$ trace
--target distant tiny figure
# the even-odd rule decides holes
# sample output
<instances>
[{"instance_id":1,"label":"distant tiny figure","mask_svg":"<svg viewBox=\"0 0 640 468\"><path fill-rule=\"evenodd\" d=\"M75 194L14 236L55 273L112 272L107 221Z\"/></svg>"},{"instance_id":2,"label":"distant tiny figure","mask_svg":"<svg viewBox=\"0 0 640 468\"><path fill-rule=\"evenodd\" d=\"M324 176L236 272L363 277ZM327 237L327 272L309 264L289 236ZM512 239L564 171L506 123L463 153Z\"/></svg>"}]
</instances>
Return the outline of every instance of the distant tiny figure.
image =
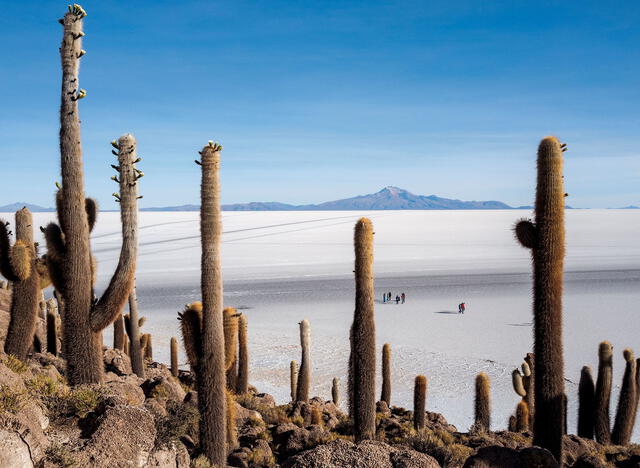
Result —
<instances>
[{"instance_id":1,"label":"distant tiny figure","mask_svg":"<svg viewBox=\"0 0 640 468\"><path fill-rule=\"evenodd\" d=\"M406 297L404 292L402 293L401 294L401 303L403 304L405 303L405 299Z\"/></svg>"},{"instance_id":2,"label":"distant tiny figure","mask_svg":"<svg viewBox=\"0 0 640 468\"><path fill-rule=\"evenodd\" d=\"M397 305L400 301L400 296L396 295L395 300L395 301Z\"/></svg>"},{"instance_id":3,"label":"distant tiny figure","mask_svg":"<svg viewBox=\"0 0 640 468\"><path fill-rule=\"evenodd\" d=\"M459 303L458 308L458 312L459 314L462 313L462 303Z\"/></svg>"},{"instance_id":4,"label":"distant tiny figure","mask_svg":"<svg viewBox=\"0 0 640 468\"><path fill-rule=\"evenodd\" d=\"M383 293L383 303L386 303L387 294L385 293Z\"/></svg>"},{"instance_id":5,"label":"distant tiny figure","mask_svg":"<svg viewBox=\"0 0 640 468\"><path fill-rule=\"evenodd\" d=\"M391 301L392 296L391 292L388 292L388 299L386 300Z\"/></svg>"},{"instance_id":6,"label":"distant tiny figure","mask_svg":"<svg viewBox=\"0 0 640 468\"><path fill-rule=\"evenodd\" d=\"M461 303L461 313L464 314L465 312L465 303L463 303L465 302Z\"/></svg>"}]
</instances>

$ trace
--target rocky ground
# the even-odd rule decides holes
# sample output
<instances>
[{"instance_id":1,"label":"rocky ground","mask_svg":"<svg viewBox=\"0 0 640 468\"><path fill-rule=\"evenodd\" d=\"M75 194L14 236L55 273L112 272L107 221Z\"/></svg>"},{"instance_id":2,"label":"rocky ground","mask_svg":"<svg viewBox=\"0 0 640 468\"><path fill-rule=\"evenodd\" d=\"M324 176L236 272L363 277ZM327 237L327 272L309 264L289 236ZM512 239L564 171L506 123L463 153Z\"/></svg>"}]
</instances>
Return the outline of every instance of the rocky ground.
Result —
<instances>
[{"instance_id":1,"label":"rocky ground","mask_svg":"<svg viewBox=\"0 0 640 468\"><path fill-rule=\"evenodd\" d=\"M0 468L44 467L209 467L198 452L198 422L197 395L193 388L193 377L188 371L175 378L164 364L148 361L146 365L146 379L132 375L129 357L117 350L104 348L105 384L71 388L65 383L65 360L46 353L34 353L26 364L0 352ZM547 451L531 446L531 435L527 433L470 431L461 433L440 414L426 412L426 430L418 434L412 427L412 411L377 403L377 440L354 444L349 419L332 403L314 397L311 401L277 405L271 396L253 389L247 394L234 396L237 443L228 457L228 465L239 467L372 467L376 468L497 467L557 467L557 463ZM602 446L593 441L571 435L565 437L566 467L640 467L640 446L634 445L628 447ZM0 329L6 304L0 291Z\"/></svg>"}]
</instances>

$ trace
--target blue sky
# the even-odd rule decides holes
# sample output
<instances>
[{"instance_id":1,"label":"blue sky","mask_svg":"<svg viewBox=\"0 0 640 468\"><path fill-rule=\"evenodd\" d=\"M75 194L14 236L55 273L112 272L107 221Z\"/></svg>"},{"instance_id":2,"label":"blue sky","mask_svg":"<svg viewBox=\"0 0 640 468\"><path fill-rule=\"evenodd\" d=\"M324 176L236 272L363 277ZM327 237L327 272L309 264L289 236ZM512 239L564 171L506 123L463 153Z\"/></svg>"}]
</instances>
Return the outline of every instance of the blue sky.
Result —
<instances>
[{"instance_id":1,"label":"blue sky","mask_svg":"<svg viewBox=\"0 0 640 468\"><path fill-rule=\"evenodd\" d=\"M311 203L373 192L390 184L421 194L467 199L498 199L513 205L530 204L534 197L536 145L541 137L553 133L567 143L565 178L571 206L608 207L640 203L640 3L585 1L292 1L153 1L128 2L94 1L81 3L87 12L80 84L89 94L81 103L87 194L96 197L104 208L113 208L109 141L128 131L137 137L141 157L143 206L160 206L198 202L199 168L192 161L209 138L223 142L223 202L273 201ZM3 171L0 205L21 200L52 207L55 181L59 179L58 116L60 82L59 47L61 27L57 22L67 7L60 1L3 2L0 30L2 45L0 135Z\"/></svg>"}]
</instances>

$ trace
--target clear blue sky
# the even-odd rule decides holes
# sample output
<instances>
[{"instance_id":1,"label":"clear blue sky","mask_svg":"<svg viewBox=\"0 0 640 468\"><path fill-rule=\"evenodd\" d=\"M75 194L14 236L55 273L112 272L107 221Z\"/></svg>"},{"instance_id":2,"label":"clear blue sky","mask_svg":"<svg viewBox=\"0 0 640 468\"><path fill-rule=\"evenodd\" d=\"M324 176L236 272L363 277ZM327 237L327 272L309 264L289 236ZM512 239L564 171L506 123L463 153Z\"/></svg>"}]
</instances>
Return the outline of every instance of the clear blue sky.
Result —
<instances>
[{"instance_id":1,"label":"clear blue sky","mask_svg":"<svg viewBox=\"0 0 640 468\"><path fill-rule=\"evenodd\" d=\"M608 207L640 203L640 3L636 1L377 1L151 1L119 2L101 0L81 3L88 12L80 81L89 94L80 104L88 195L96 197L104 208L113 208L109 141L128 131L136 135L142 157L144 207L198 202L199 169L192 161L208 139L223 142L223 202L273 201L311 203L373 192L391 184L418 193L465 199L498 199L513 205L532 203L535 178L535 150L540 137L553 133L567 143L565 178L571 206ZM3 160L0 205L21 200L52 207L55 181L59 179L58 116L60 81L59 46L65 2L57 1L1 2L0 145Z\"/></svg>"}]
</instances>

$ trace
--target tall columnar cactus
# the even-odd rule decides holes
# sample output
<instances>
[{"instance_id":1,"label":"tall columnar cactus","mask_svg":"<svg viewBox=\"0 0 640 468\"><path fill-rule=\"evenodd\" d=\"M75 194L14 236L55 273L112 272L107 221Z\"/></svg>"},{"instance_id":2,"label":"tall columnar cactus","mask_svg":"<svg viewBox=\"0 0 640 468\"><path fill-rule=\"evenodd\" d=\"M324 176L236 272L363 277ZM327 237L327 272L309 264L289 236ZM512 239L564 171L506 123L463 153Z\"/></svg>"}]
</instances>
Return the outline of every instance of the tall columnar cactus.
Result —
<instances>
[{"instance_id":1,"label":"tall columnar cactus","mask_svg":"<svg viewBox=\"0 0 640 468\"><path fill-rule=\"evenodd\" d=\"M121 313L119 314L113 324L113 348L123 351L124 349L124 334L125 336L124 327L124 320Z\"/></svg>"},{"instance_id":2,"label":"tall columnar cactus","mask_svg":"<svg viewBox=\"0 0 640 468\"><path fill-rule=\"evenodd\" d=\"M382 350L382 379L383 379L381 395L380 400L386 402L387 405L390 406L391 391L391 351L390 344L384 343Z\"/></svg>"},{"instance_id":3,"label":"tall columnar cactus","mask_svg":"<svg viewBox=\"0 0 640 468\"><path fill-rule=\"evenodd\" d=\"M546 137L541 142L538 149L536 202L535 203L535 222L522 220L516 224L515 231L517 238L524 247L531 249L534 274L534 344L535 366L535 394L536 412L534 422L534 444L550 450L560 463L562 459L562 439L564 423L564 369L562 339L562 309L563 265L565 250L564 208L565 200L562 171L564 146L554 137Z\"/></svg>"},{"instance_id":4,"label":"tall columnar cactus","mask_svg":"<svg viewBox=\"0 0 640 468\"><path fill-rule=\"evenodd\" d=\"M522 400L518 404L516 410L516 423L515 427L517 432L524 432L529 430L529 413L528 406L526 402Z\"/></svg>"},{"instance_id":5,"label":"tall columnar cactus","mask_svg":"<svg viewBox=\"0 0 640 468\"><path fill-rule=\"evenodd\" d=\"M245 315L241 315L239 319L238 342L239 340L238 361L238 370L236 386L236 393L241 395L248 392L249 357L248 344L247 319Z\"/></svg>"},{"instance_id":6,"label":"tall columnar cactus","mask_svg":"<svg viewBox=\"0 0 640 468\"><path fill-rule=\"evenodd\" d=\"M298 372L296 390L296 397L295 401L308 401L309 397L311 376L310 347L310 325L308 320L305 319L300 322L300 338L302 351L301 362Z\"/></svg>"},{"instance_id":7,"label":"tall columnar cactus","mask_svg":"<svg viewBox=\"0 0 640 468\"><path fill-rule=\"evenodd\" d=\"M594 435L596 409L595 386L590 367L584 366L581 371L581 376L578 388L578 396L579 404L577 430L577 435L582 438L593 439Z\"/></svg>"},{"instance_id":8,"label":"tall columnar cactus","mask_svg":"<svg viewBox=\"0 0 640 468\"><path fill-rule=\"evenodd\" d=\"M354 319L351 329L351 350L349 363L350 393L352 411L353 415L355 439L358 441L375 438L375 413L376 407L375 384L376 362L374 300L373 249L373 226L370 220L362 217L355 225L354 236L356 293Z\"/></svg>"},{"instance_id":9,"label":"tall columnar cactus","mask_svg":"<svg viewBox=\"0 0 640 468\"><path fill-rule=\"evenodd\" d=\"M0 271L5 278L13 283L13 289L10 310L10 319L5 342L4 349L7 354L11 354L22 360L26 360L30 348L33 342L36 329L40 289L40 278L36 264L38 260L36 248L33 237L33 224L31 212L25 207L15 213L16 240L13 246L10 245L9 234L6 221L0 220Z\"/></svg>"},{"instance_id":10,"label":"tall columnar cactus","mask_svg":"<svg viewBox=\"0 0 640 468\"><path fill-rule=\"evenodd\" d=\"M200 432L200 443L204 453L211 463L222 465L226 463L227 448L224 435L227 422L225 363L224 353L225 349L223 326L223 287L220 256L220 245L222 230L220 206L220 191L219 174L221 145L210 141L202 150L200 163L202 170L200 226L202 250L201 269L202 313L202 361L199 365L197 377L198 401L201 415Z\"/></svg>"},{"instance_id":11,"label":"tall columnar cactus","mask_svg":"<svg viewBox=\"0 0 640 468\"><path fill-rule=\"evenodd\" d=\"M298 370L298 363L293 359L290 363L290 391L291 401L296 402L297 392Z\"/></svg>"},{"instance_id":12,"label":"tall columnar cactus","mask_svg":"<svg viewBox=\"0 0 640 468\"><path fill-rule=\"evenodd\" d=\"M335 377L334 377L332 381L332 388L331 392L332 396L332 401L337 407L339 404L339 378Z\"/></svg>"},{"instance_id":13,"label":"tall columnar cactus","mask_svg":"<svg viewBox=\"0 0 640 468\"><path fill-rule=\"evenodd\" d=\"M630 441L635 421L635 410L637 390L636 385L636 363L632 349L627 348L623 353L626 363L618 404L617 411L611 438L613 443L617 445L628 445Z\"/></svg>"},{"instance_id":14,"label":"tall columnar cactus","mask_svg":"<svg viewBox=\"0 0 640 468\"><path fill-rule=\"evenodd\" d=\"M484 431L490 431L491 413L490 384L489 378L486 374L481 372L477 375L475 383L475 424Z\"/></svg>"},{"instance_id":15,"label":"tall columnar cactus","mask_svg":"<svg viewBox=\"0 0 640 468\"><path fill-rule=\"evenodd\" d=\"M599 344L599 360L598 375L596 385L596 404L595 427L595 436L598 443L605 445L611 443L610 422L610 399L612 384L612 370L613 350L612 346L609 342L605 341Z\"/></svg>"},{"instance_id":16,"label":"tall columnar cactus","mask_svg":"<svg viewBox=\"0 0 640 468\"><path fill-rule=\"evenodd\" d=\"M140 328L144 322L144 318L139 318L136 287L135 281L128 297L129 309L128 317L125 317L125 326L129 337L130 345L129 353L133 372L140 378L145 378L144 355L143 351L140 346Z\"/></svg>"},{"instance_id":17,"label":"tall columnar cactus","mask_svg":"<svg viewBox=\"0 0 640 468\"><path fill-rule=\"evenodd\" d=\"M171 368L171 372L174 377L178 377L179 373L178 354L178 346L177 341L175 337L171 337L170 342L170 354Z\"/></svg>"},{"instance_id":18,"label":"tall columnar cactus","mask_svg":"<svg viewBox=\"0 0 640 468\"><path fill-rule=\"evenodd\" d=\"M223 324L225 347L225 364L227 388L231 390L235 390L237 377L237 360L239 319L240 315L235 308L228 307L223 310Z\"/></svg>"},{"instance_id":19,"label":"tall columnar cactus","mask_svg":"<svg viewBox=\"0 0 640 468\"><path fill-rule=\"evenodd\" d=\"M143 355L145 360L149 360L151 361L153 360L153 356L152 335L150 334L144 334L144 344L143 349L144 347L144 351Z\"/></svg>"},{"instance_id":20,"label":"tall columnar cactus","mask_svg":"<svg viewBox=\"0 0 640 468\"><path fill-rule=\"evenodd\" d=\"M414 390L414 413L413 417L414 429L420 431L424 429L425 425L426 398L427 392L427 378L423 375L419 375L415 377Z\"/></svg>"}]
</instances>

